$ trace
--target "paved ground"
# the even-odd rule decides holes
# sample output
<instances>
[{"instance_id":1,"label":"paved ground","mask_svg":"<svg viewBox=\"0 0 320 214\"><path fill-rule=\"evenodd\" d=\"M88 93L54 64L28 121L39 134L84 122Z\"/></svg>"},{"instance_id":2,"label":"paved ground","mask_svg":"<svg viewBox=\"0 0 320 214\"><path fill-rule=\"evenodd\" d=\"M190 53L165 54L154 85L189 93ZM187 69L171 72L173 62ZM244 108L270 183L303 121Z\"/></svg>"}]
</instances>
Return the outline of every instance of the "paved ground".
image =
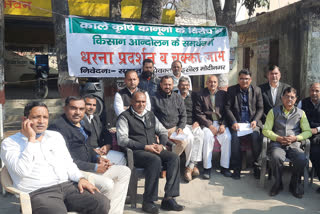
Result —
<instances>
[{"instance_id":1,"label":"paved ground","mask_svg":"<svg viewBox=\"0 0 320 214\"><path fill-rule=\"evenodd\" d=\"M254 214L258 213L265 214L313 214L320 213L320 194L315 193L316 188L320 186L320 182L316 181L309 190L305 194L303 199L296 199L288 192L289 172L285 172L285 189L278 196L270 198L268 194L269 187L264 189L259 187L257 182L249 171L244 171L241 180L235 180L223 177L218 171L214 171L211 180L205 180L198 178L189 183L181 183L181 196L176 200L187 207L180 213L187 214L248 214ZM18 200L12 195L5 196L0 195L0 214L12 214L19 213L19 209ZM144 179L139 180L139 200L136 209L132 209L129 204L125 206L124 214L142 213L141 206ZM159 196L163 195L163 188L165 183L165 179L160 179ZM173 214L179 212L170 212L160 211L163 213ZM157 203L160 204L162 197L160 197ZM267 182L267 185L271 185L271 182Z\"/></svg>"}]
</instances>

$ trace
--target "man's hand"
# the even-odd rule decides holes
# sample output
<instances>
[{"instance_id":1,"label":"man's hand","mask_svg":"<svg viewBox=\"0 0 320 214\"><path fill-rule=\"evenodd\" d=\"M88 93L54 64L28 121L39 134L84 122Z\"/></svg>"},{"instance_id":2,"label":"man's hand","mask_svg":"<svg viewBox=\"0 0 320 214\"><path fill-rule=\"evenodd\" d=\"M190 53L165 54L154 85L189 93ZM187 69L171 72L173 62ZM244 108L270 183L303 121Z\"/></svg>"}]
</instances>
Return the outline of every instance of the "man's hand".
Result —
<instances>
[{"instance_id":1,"label":"man's hand","mask_svg":"<svg viewBox=\"0 0 320 214\"><path fill-rule=\"evenodd\" d=\"M144 150L147 151L151 152L152 153L159 154L159 153L154 145L156 144L151 144L153 145L145 145L145 146Z\"/></svg>"},{"instance_id":2,"label":"man's hand","mask_svg":"<svg viewBox=\"0 0 320 214\"><path fill-rule=\"evenodd\" d=\"M163 149L163 145L159 144L153 144L155 149L158 153L156 154L160 154L161 153Z\"/></svg>"},{"instance_id":3,"label":"man's hand","mask_svg":"<svg viewBox=\"0 0 320 214\"><path fill-rule=\"evenodd\" d=\"M225 131L225 126L224 125L220 125L218 130L218 134L223 134Z\"/></svg>"},{"instance_id":4,"label":"man's hand","mask_svg":"<svg viewBox=\"0 0 320 214\"><path fill-rule=\"evenodd\" d=\"M192 126L192 129L195 129L200 126L198 122L194 122Z\"/></svg>"},{"instance_id":5,"label":"man's hand","mask_svg":"<svg viewBox=\"0 0 320 214\"><path fill-rule=\"evenodd\" d=\"M92 194L93 194L96 192L94 191L99 192L100 192L97 187L96 187L90 183L90 182L83 178L81 178L78 183L78 188L81 194L82 193L84 192L84 189L86 189Z\"/></svg>"},{"instance_id":6,"label":"man's hand","mask_svg":"<svg viewBox=\"0 0 320 214\"><path fill-rule=\"evenodd\" d=\"M289 144L293 143L297 141L297 137L293 135L289 135L291 136L286 136L285 138Z\"/></svg>"},{"instance_id":7,"label":"man's hand","mask_svg":"<svg viewBox=\"0 0 320 214\"><path fill-rule=\"evenodd\" d=\"M217 128L212 125L211 125L208 127L214 136L215 136L219 133L218 132Z\"/></svg>"},{"instance_id":8,"label":"man's hand","mask_svg":"<svg viewBox=\"0 0 320 214\"><path fill-rule=\"evenodd\" d=\"M107 168L107 169L111 167L109 166L112 166L112 162L111 164L110 160L107 159L102 157L99 157L97 162L100 163L104 163Z\"/></svg>"},{"instance_id":9,"label":"man's hand","mask_svg":"<svg viewBox=\"0 0 320 214\"><path fill-rule=\"evenodd\" d=\"M238 123L234 123L232 126L232 128L234 131L238 131L240 128Z\"/></svg>"},{"instance_id":10,"label":"man's hand","mask_svg":"<svg viewBox=\"0 0 320 214\"><path fill-rule=\"evenodd\" d=\"M286 138L282 136L278 136L276 139L276 141L283 145L288 145L288 143L286 139L284 139Z\"/></svg>"},{"instance_id":11,"label":"man's hand","mask_svg":"<svg viewBox=\"0 0 320 214\"><path fill-rule=\"evenodd\" d=\"M100 173L101 173L101 174L107 171L108 167L108 164L104 162L99 162L101 163L98 163L97 171L95 172Z\"/></svg>"},{"instance_id":12,"label":"man's hand","mask_svg":"<svg viewBox=\"0 0 320 214\"><path fill-rule=\"evenodd\" d=\"M99 148L94 148L96 149L93 149L97 154L101 156L102 155L103 155L100 150Z\"/></svg>"},{"instance_id":13,"label":"man's hand","mask_svg":"<svg viewBox=\"0 0 320 214\"><path fill-rule=\"evenodd\" d=\"M180 128L179 127L176 131L177 134L183 134L183 130Z\"/></svg>"},{"instance_id":14,"label":"man's hand","mask_svg":"<svg viewBox=\"0 0 320 214\"><path fill-rule=\"evenodd\" d=\"M255 129L256 127L257 122L256 121L252 121L250 125L252 129Z\"/></svg>"},{"instance_id":15,"label":"man's hand","mask_svg":"<svg viewBox=\"0 0 320 214\"><path fill-rule=\"evenodd\" d=\"M100 151L101 155L106 155L109 151L111 148L111 146L109 145L105 145L103 146L98 150Z\"/></svg>"},{"instance_id":16,"label":"man's hand","mask_svg":"<svg viewBox=\"0 0 320 214\"><path fill-rule=\"evenodd\" d=\"M313 128L311 129L312 135L314 135L318 133L318 129L317 128Z\"/></svg>"},{"instance_id":17,"label":"man's hand","mask_svg":"<svg viewBox=\"0 0 320 214\"><path fill-rule=\"evenodd\" d=\"M36 142L36 134L33 128L32 127L32 123L33 125L32 121L26 118L23 118L23 120L21 124L21 133L25 136L27 137L29 142ZM41 137L42 139L42 136Z\"/></svg>"}]
</instances>

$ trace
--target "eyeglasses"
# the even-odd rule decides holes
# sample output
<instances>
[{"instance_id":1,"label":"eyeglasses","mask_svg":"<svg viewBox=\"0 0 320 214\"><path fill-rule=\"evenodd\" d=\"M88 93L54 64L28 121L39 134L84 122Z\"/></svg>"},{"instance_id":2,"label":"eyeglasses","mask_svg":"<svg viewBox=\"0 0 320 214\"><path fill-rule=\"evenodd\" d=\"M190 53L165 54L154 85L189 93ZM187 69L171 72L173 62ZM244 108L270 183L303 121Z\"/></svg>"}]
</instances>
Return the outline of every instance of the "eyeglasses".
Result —
<instances>
[{"instance_id":1,"label":"eyeglasses","mask_svg":"<svg viewBox=\"0 0 320 214\"><path fill-rule=\"evenodd\" d=\"M296 96L291 96L285 95L284 97L287 99L291 99L292 100L296 99Z\"/></svg>"}]
</instances>

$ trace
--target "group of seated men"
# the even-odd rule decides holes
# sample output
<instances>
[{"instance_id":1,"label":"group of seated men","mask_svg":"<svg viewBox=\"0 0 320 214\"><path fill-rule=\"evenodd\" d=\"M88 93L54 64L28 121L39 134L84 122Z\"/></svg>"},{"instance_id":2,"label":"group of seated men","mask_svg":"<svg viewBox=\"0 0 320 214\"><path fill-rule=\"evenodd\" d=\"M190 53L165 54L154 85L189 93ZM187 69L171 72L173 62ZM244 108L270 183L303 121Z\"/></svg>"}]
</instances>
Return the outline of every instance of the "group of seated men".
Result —
<instances>
[{"instance_id":1,"label":"group of seated men","mask_svg":"<svg viewBox=\"0 0 320 214\"><path fill-rule=\"evenodd\" d=\"M267 74L268 82L258 87L251 85L251 73L247 70L240 70L237 85L229 87L227 92L218 89L218 79L214 74L207 78L206 87L198 93L192 92L190 78L182 73L182 64L179 60L172 63L172 75L159 78L154 75L154 63L149 58L143 61L143 71L139 79L137 71L131 70L125 74L125 88L115 94L114 108L117 115L117 141L119 145L132 149L135 166L145 169L145 187L142 208L146 213L158 213L160 208L153 202L158 200L158 189L160 172L164 168L166 172L165 194L160 206L163 210L183 211L184 207L176 202L175 197L179 196L180 178L180 156L184 151L186 158L184 177L188 183L194 177L199 176L198 162L203 161L203 178L210 179L211 174L213 147L218 143L221 147L220 172L225 176L240 180L242 162L239 132L240 126L247 123L253 131L250 135L254 160L254 176L259 179L259 157L261 150L262 133L271 140L270 149L271 164L275 181L270 191L271 196L277 195L283 188L281 176L283 163L287 157L292 160L293 168L289 191L297 198L303 197L303 187L301 183L301 176L307 161L299 142L311 136L311 160L318 176L320 176L320 120L320 83L313 83L310 88L310 97L303 99L296 108L297 93L295 89L280 82L281 73L277 66L271 66ZM1 146L1 158L6 165L16 187L30 194L33 213L65 213L70 210L85 213L123 213L124 206L131 172L126 166L126 160L123 153L112 150L112 136L103 126L98 116L94 114L97 103L95 97L89 95L83 98L70 96L65 101L64 114L49 125L49 113L45 103L33 102L26 106L20 132L4 140ZM95 186L86 181L89 174L94 177Z\"/></svg>"}]
</instances>

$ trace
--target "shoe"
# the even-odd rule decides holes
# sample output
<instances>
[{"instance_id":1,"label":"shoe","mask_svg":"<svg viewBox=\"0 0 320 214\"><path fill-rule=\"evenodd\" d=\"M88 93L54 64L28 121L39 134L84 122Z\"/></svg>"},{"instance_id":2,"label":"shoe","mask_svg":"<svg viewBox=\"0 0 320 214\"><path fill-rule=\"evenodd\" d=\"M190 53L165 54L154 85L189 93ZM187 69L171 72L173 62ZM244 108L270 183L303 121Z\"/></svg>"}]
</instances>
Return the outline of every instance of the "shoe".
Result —
<instances>
[{"instance_id":1,"label":"shoe","mask_svg":"<svg viewBox=\"0 0 320 214\"><path fill-rule=\"evenodd\" d=\"M146 202L144 201L142 206L142 210L147 213L156 214L160 213L159 212L159 209L157 205L153 202Z\"/></svg>"},{"instance_id":2,"label":"shoe","mask_svg":"<svg viewBox=\"0 0 320 214\"><path fill-rule=\"evenodd\" d=\"M254 171L254 175L255 179L260 179L260 173L261 171L259 167L255 166L253 170Z\"/></svg>"},{"instance_id":3,"label":"shoe","mask_svg":"<svg viewBox=\"0 0 320 214\"><path fill-rule=\"evenodd\" d=\"M272 196L276 196L279 192L283 190L283 186L281 182L280 185L276 184L273 185L270 191L269 195Z\"/></svg>"},{"instance_id":4,"label":"shoe","mask_svg":"<svg viewBox=\"0 0 320 214\"><path fill-rule=\"evenodd\" d=\"M233 172L231 177L236 180L239 180L240 178L241 171L239 170L234 170L234 172Z\"/></svg>"},{"instance_id":5,"label":"shoe","mask_svg":"<svg viewBox=\"0 0 320 214\"><path fill-rule=\"evenodd\" d=\"M192 176L194 177L198 177L200 174L199 170L195 165L192 172Z\"/></svg>"},{"instance_id":6,"label":"shoe","mask_svg":"<svg viewBox=\"0 0 320 214\"><path fill-rule=\"evenodd\" d=\"M193 170L191 168L187 167L186 166L184 173L184 179L188 182L190 182L192 179L192 174Z\"/></svg>"},{"instance_id":7,"label":"shoe","mask_svg":"<svg viewBox=\"0 0 320 214\"><path fill-rule=\"evenodd\" d=\"M224 175L226 177L231 177L232 175L232 174L229 169L221 167L221 171L220 171L222 175Z\"/></svg>"},{"instance_id":8,"label":"shoe","mask_svg":"<svg viewBox=\"0 0 320 214\"><path fill-rule=\"evenodd\" d=\"M291 184L293 183L291 182L290 181L289 190L294 197L301 199L303 197L304 191L299 188L298 185Z\"/></svg>"},{"instance_id":9,"label":"shoe","mask_svg":"<svg viewBox=\"0 0 320 214\"><path fill-rule=\"evenodd\" d=\"M210 179L211 175L210 177L211 168L207 169L204 169L203 178L206 179Z\"/></svg>"},{"instance_id":10,"label":"shoe","mask_svg":"<svg viewBox=\"0 0 320 214\"><path fill-rule=\"evenodd\" d=\"M161 205L161 209L169 211L182 211L184 208L184 206L178 204L175 200L175 199L172 198L167 200L162 200Z\"/></svg>"}]
</instances>

